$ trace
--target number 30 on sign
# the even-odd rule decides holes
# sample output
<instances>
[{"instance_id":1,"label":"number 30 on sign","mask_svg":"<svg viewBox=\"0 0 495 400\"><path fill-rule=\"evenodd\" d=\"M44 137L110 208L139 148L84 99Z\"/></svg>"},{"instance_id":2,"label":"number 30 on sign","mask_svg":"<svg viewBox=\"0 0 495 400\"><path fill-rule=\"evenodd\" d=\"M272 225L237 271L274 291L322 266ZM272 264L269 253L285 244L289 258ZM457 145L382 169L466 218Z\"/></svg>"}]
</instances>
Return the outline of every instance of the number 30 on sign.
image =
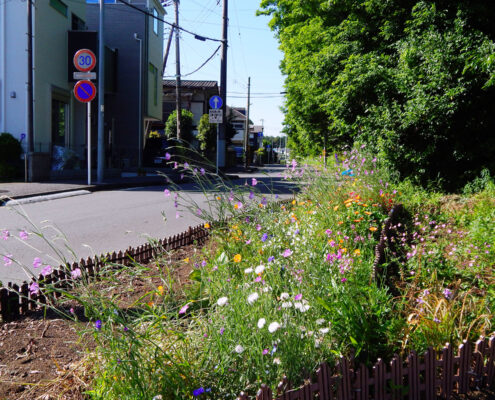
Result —
<instances>
[{"instance_id":1,"label":"number 30 on sign","mask_svg":"<svg viewBox=\"0 0 495 400\"><path fill-rule=\"evenodd\" d=\"M86 72L90 71L95 67L96 61L96 56L91 50L87 49L81 49L76 52L73 59L73 62L76 69L82 72Z\"/></svg>"}]
</instances>

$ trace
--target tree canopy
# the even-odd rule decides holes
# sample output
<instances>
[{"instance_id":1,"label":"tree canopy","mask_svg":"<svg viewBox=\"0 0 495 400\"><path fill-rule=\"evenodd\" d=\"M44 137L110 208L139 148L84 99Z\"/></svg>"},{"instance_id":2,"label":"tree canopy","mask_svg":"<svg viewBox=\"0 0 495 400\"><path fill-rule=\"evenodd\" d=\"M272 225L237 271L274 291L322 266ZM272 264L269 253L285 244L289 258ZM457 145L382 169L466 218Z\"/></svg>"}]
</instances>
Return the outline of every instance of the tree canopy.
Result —
<instances>
[{"instance_id":1,"label":"tree canopy","mask_svg":"<svg viewBox=\"0 0 495 400\"><path fill-rule=\"evenodd\" d=\"M289 137L289 146L303 154L317 154L324 146L339 149L357 142L366 144L404 177L411 177L423 184L437 179L447 188L457 188L486 168L495 171L495 86L495 25L490 20L495 13L495 3L479 0L465 1L459 0L262 0L259 13L271 15L270 27L275 31L284 55L280 68L286 77L285 130Z\"/></svg>"}]
</instances>

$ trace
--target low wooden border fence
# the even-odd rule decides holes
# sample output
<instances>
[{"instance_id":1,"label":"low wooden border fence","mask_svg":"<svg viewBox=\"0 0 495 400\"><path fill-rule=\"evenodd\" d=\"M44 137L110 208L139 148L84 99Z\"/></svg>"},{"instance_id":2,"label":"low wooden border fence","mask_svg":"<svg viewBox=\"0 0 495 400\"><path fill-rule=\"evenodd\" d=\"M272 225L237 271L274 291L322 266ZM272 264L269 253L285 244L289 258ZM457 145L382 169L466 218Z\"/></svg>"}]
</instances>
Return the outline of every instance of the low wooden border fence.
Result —
<instances>
[{"instance_id":1,"label":"low wooden border fence","mask_svg":"<svg viewBox=\"0 0 495 400\"><path fill-rule=\"evenodd\" d=\"M405 361L397 354L388 364L380 358L370 371L364 364L355 369L352 362L342 357L335 367L331 368L325 363L321 364L314 377L297 389L290 389L290 383L285 379L279 384L274 398L270 387L262 385L255 398L257 400L374 400L424 400L449 399L454 394L466 394L471 391L495 387L495 336L488 338L481 338L474 345L466 341L458 347L458 354L454 355L452 346L448 344L439 352L430 347L421 358L414 350L408 355ZM237 400L250 400L251 398L242 392Z\"/></svg>"},{"instance_id":2,"label":"low wooden border fence","mask_svg":"<svg viewBox=\"0 0 495 400\"><path fill-rule=\"evenodd\" d=\"M3 321L15 320L30 311L37 309L41 305L47 304L47 300L43 294L43 290L33 294L29 289L31 283L36 281L40 285L55 285L55 287L69 287L72 279L71 273L79 268L84 275L94 276L103 268L104 264L115 264L128 265L133 261L140 263L146 263L156 256L159 251L171 251L194 243L203 244L209 235L209 231L202 224L195 227L191 227L185 232L160 240L153 244L149 243L134 248L130 247L127 250L80 260L68 266L61 266L45 277L39 275L37 279L30 282L24 282L20 285L8 283L7 287L0 288L0 316ZM55 298L57 293L52 293Z\"/></svg>"}]
</instances>

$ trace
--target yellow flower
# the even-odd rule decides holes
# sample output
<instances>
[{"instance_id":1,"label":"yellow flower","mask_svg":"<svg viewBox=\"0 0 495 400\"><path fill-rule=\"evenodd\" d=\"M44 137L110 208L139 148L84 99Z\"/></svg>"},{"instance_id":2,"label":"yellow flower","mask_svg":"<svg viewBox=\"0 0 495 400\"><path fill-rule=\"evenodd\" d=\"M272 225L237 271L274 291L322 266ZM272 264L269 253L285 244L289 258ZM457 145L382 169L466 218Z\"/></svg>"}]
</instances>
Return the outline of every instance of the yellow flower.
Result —
<instances>
[{"instance_id":1,"label":"yellow flower","mask_svg":"<svg viewBox=\"0 0 495 400\"><path fill-rule=\"evenodd\" d=\"M339 207L338 205L334 207L334 211L337 211Z\"/></svg>"},{"instance_id":2,"label":"yellow flower","mask_svg":"<svg viewBox=\"0 0 495 400\"><path fill-rule=\"evenodd\" d=\"M355 249L354 251L354 255L359 256L361 255L361 253L360 249Z\"/></svg>"},{"instance_id":3,"label":"yellow flower","mask_svg":"<svg viewBox=\"0 0 495 400\"><path fill-rule=\"evenodd\" d=\"M238 263L241 262L242 258L243 257L239 254L236 254L234 257L234 262Z\"/></svg>"},{"instance_id":4,"label":"yellow flower","mask_svg":"<svg viewBox=\"0 0 495 400\"><path fill-rule=\"evenodd\" d=\"M186 257L183 261L186 263L189 263L190 260L188 256L187 259Z\"/></svg>"},{"instance_id":5,"label":"yellow flower","mask_svg":"<svg viewBox=\"0 0 495 400\"><path fill-rule=\"evenodd\" d=\"M341 248L341 252L344 253L348 252L347 251L347 249L345 248Z\"/></svg>"},{"instance_id":6,"label":"yellow flower","mask_svg":"<svg viewBox=\"0 0 495 400\"><path fill-rule=\"evenodd\" d=\"M161 296L162 294L163 296L164 290L163 286L158 286L157 290Z\"/></svg>"},{"instance_id":7,"label":"yellow flower","mask_svg":"<svg viewBox=\"0 0 495 400\"><path fill-rule=\"evenodd\" d=\"M296 204L296 200L293 200L291 204L294 205Z\"/></svg>"},{"instance_id":8,"label":"yellow flower","mask_svg":"<svg viewBox=\"0 0 495 400\"><path fill-rule=\"evenodd\" d=\"M377 231L377 228L373 226L368 229L373 232Z\"/></svg>"},{"instance_id":9,"label":"yellow flower","mask_svg":"<svg viewBox=\"0 0 495 400\"><path fill-rule=\"evenodd\" d=\"M209 223L205 223L204 226L206 229L210 229L211 227Z\"/></svg>"}]
</instances>

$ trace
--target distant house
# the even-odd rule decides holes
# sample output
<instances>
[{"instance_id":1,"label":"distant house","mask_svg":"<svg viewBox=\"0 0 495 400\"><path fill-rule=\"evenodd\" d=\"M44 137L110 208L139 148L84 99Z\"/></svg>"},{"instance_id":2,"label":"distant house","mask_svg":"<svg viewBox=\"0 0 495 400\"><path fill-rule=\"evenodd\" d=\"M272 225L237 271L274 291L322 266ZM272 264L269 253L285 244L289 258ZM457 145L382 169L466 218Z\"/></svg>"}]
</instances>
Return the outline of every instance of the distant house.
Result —
<instances>
[{"instance_id":1,"label":"distant house","mask_svg":"<svg viewBox=\"0 0 495 400\"><path fill-rule=\"evenodd\" d=\"M208 113L209 107L209 99L213 96L219 94L219 89L217 81L205 81L181 80L181 107L192 112L193 114L194 125L197 126L202 115ZM162 120L164 124L167 122L169 116L176 108L176 80L163 80L163 109Z\"/></svg>"}]
</instances>

